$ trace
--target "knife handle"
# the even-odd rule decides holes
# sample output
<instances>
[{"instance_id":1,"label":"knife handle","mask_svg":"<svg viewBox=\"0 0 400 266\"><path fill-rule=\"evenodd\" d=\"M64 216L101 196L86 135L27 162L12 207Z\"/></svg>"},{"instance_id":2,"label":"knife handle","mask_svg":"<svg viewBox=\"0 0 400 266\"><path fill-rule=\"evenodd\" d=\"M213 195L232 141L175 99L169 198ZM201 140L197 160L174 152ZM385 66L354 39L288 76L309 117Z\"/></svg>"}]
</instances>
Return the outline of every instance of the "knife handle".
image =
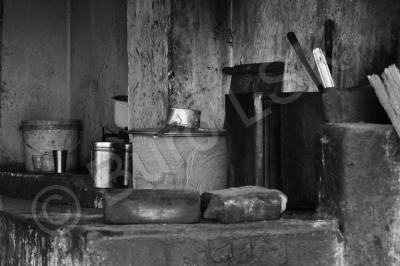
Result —
<instances>
[{"instance_id":1,"label":"knife handle","mask_svg":"<svg viewBox=\"0 0 400 266\"><path fill-rule=\"evenodd\" d=\"M289 41L292 45L299 44L298 40L294 32L289 32L288 34L287 32L287 37Z\"/></svg>"},{"instance_id":2,"label":"knife handle","mask_svg":"<svg viewBox=\"0 0 400 266\"><path fill-rule=\"evenodd\" d=\"M333 45L333 40L334 22L331 20L329 19L325 21L325 30L324 34L325 40L325 50L326 56L328 63L329 70L332 72L332 65Z\"/></svg>"}]
</instances>

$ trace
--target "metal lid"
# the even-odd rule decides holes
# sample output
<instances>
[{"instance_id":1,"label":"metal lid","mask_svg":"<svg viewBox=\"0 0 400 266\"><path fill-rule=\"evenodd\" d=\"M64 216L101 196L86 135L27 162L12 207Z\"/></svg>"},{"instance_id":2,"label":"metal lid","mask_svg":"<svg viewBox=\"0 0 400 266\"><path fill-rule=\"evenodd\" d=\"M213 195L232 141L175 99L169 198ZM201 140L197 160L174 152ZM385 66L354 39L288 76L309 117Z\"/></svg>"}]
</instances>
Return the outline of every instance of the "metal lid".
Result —
<instances>
[{"instance_id":1,"label":"metal lid","mask_svg":"<svg viewBox=\"0 0 400 266\"><path fill-rule=\"evenodd\" d=\"M168 132L164 133L161 137L200 137L221 136L225 136L225 131L214 130L210 129L206 129L198 128L200 129L179 128L175 128L173 129L172 129ZM130 130L129 129L128 134L140 136L149 136L153 137L158 133L159 129L151 128L143 128L141 129L136 129Z\"/></svg>"},{"instance_id":2,"label":"metal lid","mask_svg":"<svg viewBox=\"0 0 400 266\"><path fill-rule=\"evenodd\" d=\"M112 142L97 142L93 141L95 142L91 142L91 148L94 149L114 149L124 149L129 151L132 150L132 144L130 143Z\"/></svg>"},{"instance_id":3,"label":"metal lid","mask_svg":"<svg viewBox=\"0 0 400 266\"><path fill-rule=\"evenodd\" d=\"M67 119L61 119L57 120L28 120L22 121L21 125L21 129L25 130L34 129L32 130L39 129L80 129L81 127L81 121L79 120Z\"/></svg>"},{"instance_id":4,"label":"metal lid","mask_svg":"<svg viewBox=\"0 0 400 266\"><path fill-rule=\"evenodd\" d=\"M91 142L91 147L94 148L111 148L116 146L115 144L117 143L109 142Z\"/></svg>"}]
</instances>

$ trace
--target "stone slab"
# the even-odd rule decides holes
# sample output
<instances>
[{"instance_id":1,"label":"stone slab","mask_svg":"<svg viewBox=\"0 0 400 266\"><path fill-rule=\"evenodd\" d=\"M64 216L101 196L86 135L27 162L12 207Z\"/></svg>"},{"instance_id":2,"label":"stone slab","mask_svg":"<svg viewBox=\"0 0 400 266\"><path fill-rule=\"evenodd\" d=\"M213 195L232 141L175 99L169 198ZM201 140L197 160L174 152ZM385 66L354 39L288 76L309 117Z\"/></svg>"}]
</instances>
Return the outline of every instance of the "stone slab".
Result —
<instances>
[{"instance_id":1,"label":"stone slab","mask_svg":"<svg viewBox=\"0 0 400 266\"><path fill-rule=\"evenodd\" d=\"M400 218L399 214L400 206L400 141L392 126L386 125L359 123L347 123L345 124L328 124L324 126L322 142L323 152L323 176L321 182L321 204L320 211L339 218L340 227L346 240L345 254L348 265L400 265Z\"/></svg>"},{"instance_id":2,"label":"stone slab","mask_svg":"<svg viewBox=\"0 0 400 266\"><path fill-rule=\"evenodd\" d=\"M105 222L109 224L135 224L158 223L175 223L179 224L199 222L201 217L200 206L200 196L199 192L195 191L156 190L142 189L143 190L125 189L110 189L105 191L104 196L104 214Z\"/></svg>"},{"instance_id":3,"label":"stone slab","mask_svg":"<svg viewBox=\"0 0 400 266\"><path fill-rule=\"evenodd\" d=\"M60 187L76 197L82 207L95 208L102 208L103 204L103 190L94 188L92 187L93 181L89 175L73 174L34 173L30 173L21 171L0 171L0 195L29 200L33 200L40 193L46 191L59 191ZM70 198L64 198L62 203L69 204L74 204Z\"/></svg>"},{"instance_id":4,"label":"stone slab","mask_svg":"<svg viewBox=\"0 0 400 266\"><path fill-rule=\"evenodd\" d=\"M336 222L331 220L304 220L292 219L228 225L213 223L207 223L176 225L106 225L99 220L99 212L90 214L88 209L82 209L81 220L76 226L62 226L50 234L44 233L35 222L30 212L32 202L7 198L3 197L3 208L0 214L0 245L4 247L0 255L0 265L30 265L34 263L44 265L200 265L294 265L298 266L327 265L343 265L343 241ZM63 209L59 207L49 213L63 215Z\"/></svg>"},{"instance_id":5,"label":"stone slab","mask_svg":"<svg viewBox=\"0 0 400 266\"><path fill-rule=\"evenodd\" d=\"M207 204L203 217L206 219L211 219L216 220L222 223L232 223L258 221L266 220L279 219L281 213L286 210L287 197L281 191L255 186L244 186L207 192L202 194L203 206Z\"/></svg>"}]
</instances>

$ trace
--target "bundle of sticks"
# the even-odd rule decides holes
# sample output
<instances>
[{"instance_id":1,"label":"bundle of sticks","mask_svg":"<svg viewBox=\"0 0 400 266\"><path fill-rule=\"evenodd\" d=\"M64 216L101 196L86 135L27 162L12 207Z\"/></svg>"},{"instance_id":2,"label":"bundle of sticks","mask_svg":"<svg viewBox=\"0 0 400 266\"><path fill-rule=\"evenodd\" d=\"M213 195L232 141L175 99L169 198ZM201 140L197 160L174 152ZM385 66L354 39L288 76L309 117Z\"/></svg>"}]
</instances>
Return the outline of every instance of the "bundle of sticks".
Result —
<instances>
[{"instance_id":1,"label":"bundle of sticks","mask_svg":"<svg viewBox=\"0 0 400 266\"><path fill-rule=\"evenodd\" d=\"M398 135L400 136L400 71L394 64L385 69L380 78L377 74L375 74L368 76L369 81L375 92L381 104L385 110L395 129Z\"/></svg>"}]
</instances>

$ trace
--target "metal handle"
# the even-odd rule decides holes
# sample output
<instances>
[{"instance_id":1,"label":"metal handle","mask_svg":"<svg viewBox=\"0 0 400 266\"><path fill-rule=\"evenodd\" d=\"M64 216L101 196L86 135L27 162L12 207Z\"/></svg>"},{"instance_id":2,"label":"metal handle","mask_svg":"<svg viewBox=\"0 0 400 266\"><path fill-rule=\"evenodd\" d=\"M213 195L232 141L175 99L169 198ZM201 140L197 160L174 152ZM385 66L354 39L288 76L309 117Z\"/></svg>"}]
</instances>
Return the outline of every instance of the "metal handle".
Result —
<instances>
[{"instance_id":1,"label":"metal handle","mask_svg":"<svg viewBox=\"0 0 400 266\"><path fill-rule=\"evenodd\" d=\"M173 123L167 125L163 128L158 131L153 137L159 137L168 132L173 128L177 126L178 124L177 122L173 122Z\"/></svg>"},{"instance_id":2,"label":"metal handle","mask_svg":"<svg viewBox=\"0 0 400 266\"><path fill-rule=\"evenodd\" d=\"M316 74L315 74L306 58L302 49L294 32L290 32L286 35L289 41L294 49L301 62L313 80L317 87L319 91L323 91L323 86L321 82L318 78Z\"/></svg>"}]
</instances>

